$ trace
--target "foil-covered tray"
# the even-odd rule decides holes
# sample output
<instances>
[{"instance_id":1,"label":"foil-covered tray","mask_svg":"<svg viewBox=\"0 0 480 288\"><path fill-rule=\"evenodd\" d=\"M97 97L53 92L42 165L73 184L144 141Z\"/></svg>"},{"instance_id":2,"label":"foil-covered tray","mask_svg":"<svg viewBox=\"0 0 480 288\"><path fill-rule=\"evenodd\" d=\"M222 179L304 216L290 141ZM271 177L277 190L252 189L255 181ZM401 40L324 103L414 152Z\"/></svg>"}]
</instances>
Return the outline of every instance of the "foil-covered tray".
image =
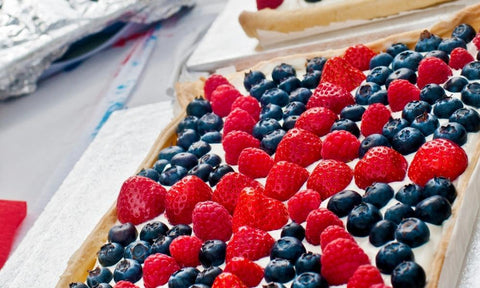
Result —
<instances>
[{"instance_id":1,"label":"foil-covered tray","mask_svg":"<svg viewBox=\"0 0 480 288\"><path fill-rule=\"evenodd\" d=\"M71 44L87 36L98 32L118 22L124 22L148 24L165 19L177 12L183 7L190 7L194 5L194 0L41 0L0 0L0 100L30 93L35 91L38 80L47 68L57 59L63 55Z\"/></svg>"}]
</instances>

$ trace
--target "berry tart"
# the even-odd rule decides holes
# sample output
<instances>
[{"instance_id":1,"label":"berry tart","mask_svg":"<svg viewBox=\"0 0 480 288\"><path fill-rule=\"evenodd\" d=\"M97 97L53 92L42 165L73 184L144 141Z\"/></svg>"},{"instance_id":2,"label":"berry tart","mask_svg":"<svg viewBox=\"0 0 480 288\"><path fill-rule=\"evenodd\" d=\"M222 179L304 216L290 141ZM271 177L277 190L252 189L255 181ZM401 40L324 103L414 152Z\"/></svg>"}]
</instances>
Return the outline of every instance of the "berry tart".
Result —
<instances>
[{"instance_id":1,"label":"berry tart","mask_svg":"<svg viewBox=\"0 0 480 288\"><path fill-rule=\"evenodd\" d=\"M185 110L160 136L138 173L125 181L115 203L84 244L73 256L57 287L415 287L456 287L480 203L476 196L476 169L480 153L480 63L477 55L480 48L480 4L460 12L449 22L441 22L427 30L400 34L372 43L355 45L342 50L293 55L262 62L248 70L226 76L214 74L199 82L183 85L178 91Z\"/></svg>"}]
</instances>

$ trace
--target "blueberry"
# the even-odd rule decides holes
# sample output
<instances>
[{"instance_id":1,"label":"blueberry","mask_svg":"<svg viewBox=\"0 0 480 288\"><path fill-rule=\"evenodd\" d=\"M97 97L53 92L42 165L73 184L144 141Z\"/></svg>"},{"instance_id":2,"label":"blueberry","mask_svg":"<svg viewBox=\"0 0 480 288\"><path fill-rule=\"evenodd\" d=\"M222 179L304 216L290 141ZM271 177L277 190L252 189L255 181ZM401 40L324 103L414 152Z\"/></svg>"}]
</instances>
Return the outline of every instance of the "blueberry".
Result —
<instances>
[{"instance_id":1,"label":"blueberry","mask_svg":"<svg viewBox=\"0 0 480 288\"><path fill-rule=\"evenodd\" d=\"M296 77L292 77L294 76L284 79L278 86L278 88L279 88L287 93L290 93L296 89L302 87L302 84L300 80Z\"/></svg>"},{"instance_id":2,"label":"blueberry","mask_svg":"<svg viewBox=\"0 0 480 288\"><path fill-rule=\"evenodd\" d=\"M92 288L113 288L110 284L106 283L100 283L95 286Z\"/></svg>"},{"instance_id":3,"label":"blueberry","mask_svg":"<svg viewBox=\"0 0 480 288\"><path fill-rule=\"evenodd\" d=\"M234 169L230 166L226 164L222 164L217 167L210 173L208 181L210 185L212 187L216 185L224 175L228 174L226 173L234 172Z\"/></svg>"},{"instance_id":4,"label":"blueberry","mask_svg":"<svg viewBox=\"0 0 480 288\"><path fill-rule=\"evenodd\" d=\"M270 259L280 258L288 260L294 264L301 255L307 251L300 240L291 236L286 236L277 240L272 247L270 253Z\"/></svg>"},{"instance_id":5,"label":"blueberry","mask_svg":"<svg viewBox=\"0 0 480 288\"><path fill-rule=\"evenodd\" d=\"M389 220L382 220L378 222L372 227L372 228L369 235L369 242L376 247L379 247L394 239L394 233L397 225L393 222Z\"/></svg>"},{"instance_id":6,"label":"blueberry","mask_svg":"<svg viewBox=\"0 0 480 288\"><path fill-rule=\"evenodd\" d=\"M283 129L277 129L269 133L261 140L260 147L269 154L272 155L276 150L278 145L286 133Z\"/></svg>"},{"instance_id":7,"label":"blueberry","mask_svg":"<svg viewBox=\"0 0 480 288\"><path fill-rule=\"evenodd\" d=\"M277 85L271 80L265 79L261 79L257 84L253 85L249 91L250 95L254 97L258 100L260 100L261 97L264 93L266 91L269 89L271 89L277 87Z\"/></svg>"},{"instance_id":8,"label":"blueberry","mask_svg":"<svg viewBox=\"0 0 480 288\"><path fill-rule=\"evenodd\" d=\"M136 240L138 233L135 226L132 223L128 222L127 223L115 225L109 230L108 237L108 241L117 243L123 246L124 247L128 245L130 243Z\"/></svg>"},{"instance_id":9,"label":"blueberry","mask_svg":"<svg viewBox=\"0 0 480 288\"><path fill-rule=\"evenodd\" d=\"M306 71L308 72L317 71L322 71L325 63L326 63L327 59L328 58L322 57L315 57L311 59L307 59L306 67Z\"/></svg>"},{"instance_id":10,"label":"blueberry","mask_svg":"<svg viewBox=\"0 0 480 288\"><path fill-rule=\"evenodd\" d=\"M284 79L288 78L289 77L296 76L296 72L292 65L287 64L285 63L281 63L273 68L272 73L272 78L274 82L278 84L279 83Z\"/></svg>"},{"instance_id":11,"label":"blueberry","mask_svg":"<svg viewBox=\"0 0 480 288\"><path fill-rule=\"evenodd\" d=\"M467 132L465 128L460 124L455 122L449 122L448 124L442 125L435 130L433 134L433 138L435 139L440 138L448 139L452 141L461 146L462 145L466 143L467 139Z\"/></svg>"},{"instance_id":12,"label":"blueberry","mask_svg":"<svg viewBox=\"0 0 480 288\"><path fill-rule=\"evenodd\" d=\"M311 71L313 72L309 72L303 75L303 80L302 78L301 83L302 87L310 89L315 89L318 85L320 81L321 76L321 72L319 71Z\"/></svg>"},{"instance_id":13,"label":"blueberry","mask_svg":"<svg viewBox=\"0 0 480 288\"><path fill-rule=\"evenodd\" d=\"M180 132L177 137L177 145L181 147L185 150L189 148L191 144L199 140L200 140L200 136L195 130L191 129L186 129L181 132Z\"/></svg>"},{"instance_id":14,"label":"blueberry","mask_svg":"<svg viewBox=\"0 0 480 288\"><path fill-rule=\"evenodd\" d=\"M388 208L385 212L385 214L384 219L389 220L395 223L395 224L399 224L404 218L414 217L414 211L411 207L411 206L406 204L400 203L396 203L396 204Z\"/></svg>"},{"instance_id":15,"label":"blueberry","mask_svg":"<svg viewBox=\"0 0 480 288\"><path fill-rule=\"evenodd\" d=\"M301 87L303 88L299 88L291 92L289 96L289 101L292 102L296 101L300 102L304 104L308 104L307 103L312 94L311 90Z\"/></svg>"},{"instance_id":16,"label":"blueberry","mask_svg":"<svg viewBox=\"0 0 480 288\"><path fill-rule=\"evenodd\" d=\"M174 166L179 166L183 167L188 170L192 168L198 164L198 158L193 153L187 152L181 152L172 157L171 161L171 165Z\"/></svg>"},{"instance_id":17,"label":"blueberry","mask_svg":"<svg viewBox=\"0 0 480 288\"><path fill-rule=\"evenodd\" d=\"M123 258L124 250L123 246L117 243L113 242L112 243L108 243L103 245L100 249L97 255L98 260L101 265L106 267L111 266L115 264Z\"/></svg>"},{"instance_id":18,"label":"blueberry","mask_svg":"<svg viewBox=\"0 0 480 288\"><path fill-rule=\"evenodd\" d=\"M387 139L391 141L395 135L396 134L401 130L404 128L409 126L409 122L406 119L402 118L392 118L383 126L382 131L382 135L386 137Z\"/></svg>"},{"instance_id":19,"label":"blueberry","mask_svg":"<svg viewBox=\"0 0 480 288\"><path fill-rule=\"evenodd\" d=\"M201 140L211 144L214 143L221 143L222 138L222 134L220 132L216 131L210 131L212 132L207 132L201 136Z\"/></svg>"},{"instance_id":20,"label":"blueberry","mask_svg":"<svg viewBox=\"0 0 480 288\"><path fill-rule=\"evenodd\" d=\"M146 169L142 169L137 175L145 177L150 179L156 182L159 180L159 176L160 176L157 170L150 168L144 168Z\"/></svg>"},{"instance_id":21,"label":"blueberry","mask_svg":"<svg viewBox=\"0 0 480 288\"><path fill-rule=\"evenodd\" d=\"M445 52L449 54L456 48L460 47L465 49L467 48L466 43L463 39L457 37L453 37L451 38L447 38L442 40L439 45L437 49Z\"/></svg>"},{"instance_id":22,"label":"blueberry","mask_svg":"<svg viewBox=\"0 0 480 288\"><path fill-rule=\"evenodd\" d=\"M261 96L260 101L260 103L264 106L268 104L274 104L280 106L278 107L283 107L287 105L289 101L289 97L288 93L278 88L272 88L268 90Z\"/></svg>"},{"instance_id":23,"label":"blueberry","mask_svg":"<svg viewBox=\"0 0 480 288\"><path fill-rule=\"evenodd\" d=\"M295 272L294 267L289 260L277 258L270 261L265 268L264 273L264 277L267 282L272 282L270 281L284 283L291 281L295 276Z\"/></svg>"},{"instance_id":24,"label":"blueberry","mask_svg":"<svg viewBox=\"0 0 480 288\"><path fill-rule=\"evenodd\" d=\"M446 97L445 91L441 86L437 84L431 83L432 84L428 84L421 89L420 94L420 99L432 105L438 100L442 98Z\"/></svg>"},{"instance_id":25,"label":"blueberry","mask_svg":"<svg viewBox=\"0 0 480 288\"><path fill-rule=\"evenodd\" d=\"M469 63L468 63L462 68L461 75L465 77L470 80L476 80L480 79L480 61L473 61Z\"/></svg>"},{"instance_id":26,"label":"blueberry","mask_svg":"<svg viewBox=\"0 0 480 288\"><path fill-rule=\"evenodd\" d=\"M455 122L460 124L465 128L467 132L476 132L480 130L480 117L479 113L475 110L470 108L460 108L455 111L449 118L450 123L451 122Z\"/></svg>"},{"instance_id":27,"label":"blueberry","mask_svg":"<svg viewBox=\"0 0 480 288\"><path fill-rule=\"evenodd\" d=\"M367 105L369 99L372 95L374 93L380 90L381 90L381 88L378 84L371 82L367 82L363 84L356 90L355 96L355 100L357 104L363 105Z\"/></svg>"},{"instance_id":28,"label":"blueberry","mask_svg":"<svg viewBox=\"0 0 480 288\"><path fill-rule=\"evenodd\" d=\"M159 160L158 160L154 163L153 168L154 169L160 174L164 171L165 167L169 164L169 161L165 159L161 159Z\"/></svg>"},{"instance_id":29,"label":"blueberry","mask_svg":"<svg viewBox=\"0 0 480 288\"><path fill-rule=\"evenodd\" d=\"M207 286L208 287L212 286L214 281L216 277L222 273L224 271L220 268L215 266L211 266L206 268L197 275L195 282L197 284L203 284Z\"/></svg>"},{"instance_id":30,"label":"blueberry","mask_svg":"<svg viewBox=\"0 0 480 288\"><path fill-rule=\"evenodd\" d=\"M260 120L271 118L275 119L279 121L283 118L283 112L281 107L275 104L268 104L264 106L263 106L261 110L260 116Z\"/></svg>"},{"instance_id":31,"label":"blueberry","mask_svg":"<svg viewBox=\"0 0 480 288\"><path fill-rule=\"evenodd\" d=\"M176 237L184 235L188 236L192 235L192 229L189 225L183 224L177 224L167 231L166 236L169 236L173 238L178 238Z\"/></svg>"},{"instance_id":32,"label":"blueberry","mask_svg":"<svg viewBox=\"0 0 480 288\"><path fill-rule=\"evenodd\" d=\"M220 131L223 127L223 121L221 117L214 113L207 113L204 115L198 120L197 125L197 130L200 135L204 135L208 132Z\"/></svg>"},{"instance_id":33,"label":"blueberry","mask_svg":"<svg viewBox=\"0 0 480 288\"><path fill-rule=\"evenodd\" d=\"M186 108L186 114L190 116L195 116L199 118L208 113L212 112L212 108L211 107L210 102L200 97L197 97L189 103Z\"/></svg>"},{"instance_id":34,"label":"blueberry","mask_svg":"<svg viewBox=\"0 0 480 288\"><path fill-rule=\"evenodd\" d=\"M362 196L358 193L352 190L343 190L333 195L328 202L327 208L339 217L347 216L354 207L362 202Z\"/></svg>"},{"instance_id":35,"label":"blueberry","mask_svg":"<svg viewBox=\"0 0 480 288\"><path fill-rule=\"evenodd\" d=\"M425 54L424 58L433 57L440 59L446 63L447 65L449 62L449 58L448 53L444 52L446 51L436 50L432 50Z\"/></svg>"},{"instance_id":36,"label":"blueberry","mask_svg":"<svg viewBox=\"0 0 480 288\"><path fill-rule=\"evenodd\" d=\"M422 267L416 263L411 261L406 261L396 266L392 273L391 282L393 287L406 288L421 288L425 287L426 283L426 275Z\"/></svg>"},{"instance_id":37,"label":"blueberry","mask_svg":"<svg viewBox=\"0 0 480 288\"><path fill-rule=\"evenodd\" d=\"M420 100L415 100L417 101L412 101L408 103L405 105L403 110L402 111L402 118L406 119L408 122L412 122L417 116L421 115L426 112L427 113L431 111L431 106L428 102Z\"/></svg>"},{"instance_id":38,"label":"blueberry","mask_svg":"<svg viewBox=\"0 0 480 288\"><path fill-rule=\"evenodd\" d=\"M412 248L418 247L424 244L429 241L430 235L430 231L427 225L421 220L417 218L412 217L406 218L399 223L395 232L395 236L396 240L407 245Z\"/></svg>"},{"instance_id":39,"label":"blueberry","mask_svg":"<svg viewBox=\"0 0 480 288\"><path fill-rule=\"evenodd\" d=\"M370 96L368 100L368 104L380 103L386 105L388 105L388 95L387 90L382 89L374 93Z\"/></svg>"},{"instance_id":40,"label":"blueberry","mask_svg":"<svg viewBox=\"0 0 480 288\"><path fill-rule=\"evenodd\" d=\"M378 221L382 220L382 216L379 210L373 205L369 203L361 203L353 208L349 214L347 218L347 231L354 236L361 237L368 236L372 228Z\"/></svg>"},{"instance_id":41,"label":"blueberry","mask_svg":"<svg viewBox=\"0 0 480 288\"><path fill-rule=\"evenodd\" d=\"M284 120L282 125L282 129L286 131L287 131L295 127L296 121L298 120L299 116L295 115L290 115L292 116L289 116L285 119Z\"/></svg>"},{"instance_id":42,"label":"blueberry","mask_svg":"<svg viewBox=\"0 0 480 288\"><path fill-rule=\"evenodd\" d=\"M122 259L116 266L113 275L114 281L117 282L124 280L127 281L134 283L138 281L142 278L143 273L142 272L142 266L136 260L130 259Z\"/></svg>"},{"instance_id":43,"label":"blueberry","mask_svg":"<svg viewBox=\"0 0 480 288\"><path fill-rule=\"evenodd\" d=\"M399 79L403 79L409 81L410 83L415 84L417 80L417 77L414 71L408 68L400 68L390 73L385 82L385 85L388 89L388 87L392 81Z\"/></svg>"},{"instance_id":44,"label":"blueberry","mask_svg":"<svg viewBox=\"0 0 480 288\"><path fill-rule=\"evenodd\" d=\"M384 67L388 67L392 61L393 59L392 55L382 52L378 54L371 58L369 65L369 69L371 70L377 67L384 66Z\"/></svg>"},{"instance_id":45,"label":"blueberry","mask_svg":"<svg viewBox=\"0 0 480 288\"><path fill-rule=\"evenodd\" d=\"M291 222L282 227L281 233L281 237L289 236L294 237L301 241L304 239L305 235L305 228L299 224L295 222Z\"/></svg>"},{"instance_id":46,"label":"blueberry","mask_svg":"<svg viewBox=\"0 0 480 288\"><path fill-rule=\"evenodd\" d=\"M444 118L448 119L453 113L456 110L463 107L463 103L459 99L452 97L444 97L444 98L437 100L433 106L433 113L439 118Z\"/></svg>"},{"instance_id":47,"label":"blueberry","mask_svg":"<svg viewBox=\"0 0 480 288\"><path fill-rule=\"evenodd\" d=\"M375 83L379 85L384 85L388 77L392 72L393 71L389 68L385 66L380 66L373 68L367 76L366 79L367 82L371 82Z\"/></svg>"},{"instance_id":48,"label":"blueberry","mask_svg":"<svg viewBox=\"0 0 480 288\"><path fill-rule=\"evenodd\" d=\"M146 258L150 255L150 243L142 240L141 240L130 243L125 249L124 254L124 258L131 259L133 259L137 261L141 264L143 263Z\"/></svg>"},{"instance_id":49,"label":"blueberry","mask_svg":"<svg viewBox=\"0 0 480 288\"><path fill-rule=\"evenodd\" d=\"M185 168L181 166L174 166L167 168L162 174L161 172L159 179L159 183L166 186L171 186L187 175L188 170Z\"/></svg>"},{"instance_id":50,"label":"blueberry","mask_svg":"<svg viewBox=\"0 0 480 288\"><path fill-rule=\"evenodd\" d=\"M191 129L196 130L197 127L198 117L194 116L186 116L186 117L180 121L176 129L177 133L181 133L183 131L187 129Z\"/></svg>"},{"instance_id":51,"label":"blueberry","mask_svg":"<svg viewBox=\"0 0 480 288\"><path fill-rule=\"evenodd\" d=\"M150 243L153 243L155 239L162 235L166 235L166 234L168 230L169 229L167 225L162 222L158 221L148 222L141 230L140 233L140 240L146 241Z\"/></svg>"},{"instance_id":52,"label":"blueberry","mask_svg":"<svg viewBox=\"0 0 480 288\"><path fill-rule=\"evenodd\" d=\"M89 288L86 284L79 282L73 282L69 284L69 288Z\"/></svg>"},{"instance_id":53,"label":"blueberry","mask_svg":"<svg viewBox=\"0 0 480 288\"><path fill-rule=\"evenodd\" d=\"M394 198L402 203L412 206L416 206L415 205L422 200L422 198L423 188L420 186L416 184L411 183L403 186L397 191Z\"/></svg>"},{"instance_id":54,"label":"blueberry","mask_svg":"<svg viewBox=\"0 0 480 288\"><path fill-rule=\"evenodd\" d=\"M423 198L428 198L428 197L437 195L445 197L452 205L457 195L455 187L449 179L445 177L435 177L426 182L423 191Z\"/></svg>"},{"instance_id":55,"label":"blueberry","mask_svg":"<svg viewBox=\"0 0 480 288\"><path fill-rule=\"evenodd\" d=\"M425 143L425 137L421 131L416 128L412 127L406 127L401 130L396 134L394 136L391 141L393 150L394 149L403 155L407 155L414 152L418 150L419 147Z\"/></svg>"},{"instance_id":56,"label":"blueberry","mask_svg":"<svg viewBox=\"0 0 480 288\"><path fill-rule=\"evenodd\" d=\"M159 160L165 160L170 161L173 156L177 154L185 151L182 147L178 146L172 146L165 148L160 151L158 157Z\"/></svg>"},{"instance_id":57,"label":"blueberry","mask_svg":"<svg viewBox=\"0 0 480 288\"><path fill-rule=\"evenodd\" d=\"M213 167L214 168L218 167L221 164L222 160L217 154L213 153L209 153L199 158L198 163L201 164L207 164Z\"/></svg>"},{"instance_id":58,"label":"blueberry","mask_svg":"<svg viewBox=\"0 0 480 288\"><path fill-rule=\"evenodd\" d=\"M340 117L343 118L351 120L355 122L360 121L362 116L366 109L362 106L357 104L352 104L354 105L349 105L343 108L340 113Z\"/></svg>"},{"instance_id":59,"label":"blueberry","mask_svg":"<svg viewBox=\"0 0 480 288\"><path fill-rule=\"evenodd\" d=\"M411 127L418 129L424 136L427 136L431 134L437 129L439 125L439 121L437 117L435 115L428 113L424 113L424 114L417 116L411 124Z\"/></svg>"},{"instance_id":60,"label":"blueberry","mask_svg":"<svg viewBox=\"0 0 480 288\"><path fill-rule=\"evenodd\" d=\"M385 146L389 147L391 146L389 140L384 136L380 134L371 134L363 139L360 145L359 150L359 157L362 158L369 149L378 146Z\"/></svg>"},{"instance_id":61,"label":"blueberry","mask_svg":"<svg viewBox=\"0 0 480 288\"><path fill-rule=\"evenodd\" d=\"M295 268L297 275L298 275L305 272L317 272L321 270L321 255L319 254L314 253L310 252L306 252L301 255L300 256L295 263Z\"/></svg>"},{"instance_id":62,"label":"blueberry","mask_svg":"<svg viewBox=\"0 0 480 288\"><path fill-rule=\"evenodd\" d=\"M461 92L464 87L468 84L468 80L463 77L459 76L453 76L446 81L444 85L444 89L450 92L454 92L453 93L457 92Z\"/></svg>"},{"instance_id":63,"label":"blueberry","mask_svg":"<svg viewBox=\"0 0 480 288\"><path fill-rule=\"evenodd\" d=\"M168 281L168 287L171 288L184 288L194 284L199 273L199 270L193 267L185 267L178 270L171 275Z\"/></svg>"},{"instance_id":64,"label":"blueberry","mask_svg":"<svg viewBox=\"0 0 480 288\"><path fill-rule=\"evenodd\" d=\"M427 198L418 203L415 208L415 216L424 221L436 225L442 225L443 221L449 218L451 214L451 205L449 201L444 197L439 195L435 195Z\"/></svg>"},{"instance_id":65,"label":"blueberry","mask_svg":"<svg viewBox=\"0 0 480 288\"><path fill-rule=\"evenodd\" d=\"M190 147L188 148L187 152L190 153L191 153L197 157L197 158L202 156L209 152L211 149L211 147L207 142L200 140L199 141L192 143Z\"/></svg>"},{"instance_id":66,"label":"blueberry","mask_svg":"<svg viewBox=\"0 0 480 288\"><path fill-rule=\"evenodd\" d=\"M343 130L350 132L352 134L358 138L360 135L360 131L356 123L349 119L343 118L336 121L335 121L330 130L330 131Z\"/></svg>"},{"instance_id":67,"label":"blueberry","mask_svg":"<svg viewBox=\"0 0 480 288\"><path fill-rule=\"evenodd\" d=\"M320 274L312 272L305 272L300 274L296 277L292 283L291 287L294 288L328 288L329 286L327 282Z\"/></svg>"},{"instance_id":68,"label":"blueberry","mask_svg":"<svg viewBox=\"0 0 480 288\"><path fill-rule=\"evenodd\" d=\"M451 34L451 37L457 37L463 40L467 43L469 43L475 37L476 33L475 29L471 26L469 24L463 23L458 25L454 28L454 29Z\"/></svg>"},{"instance_id":69,"label":"blueberry","mask_svg":"<svg viewBox=\"0 0 480 288\"><path fill-rule=\"evenodd\" d=\"M415 51L420 52L426 52L431 51L437 49L442 39L438 36L429 32L428 30L424 30L420 35L420 37L416 44L415 49Z\"/></svg>"},{"instance_id":70,"label":"blueberry","mask_svg":"<svg viewBox=\"0 0 480 288\"><path fill-rule=\"evenodd\" d=\"M286 288L282 283L274 282L269 282L261 287L265 288Z\"/></svg>"},{"instance_id":71,"label":"blueberry","mask_svg":"<svg viewBox=\"0 0 480 288\"><path fill-rule=\"evenodd\" d=\"M297 116L301 114L306 110L306 106L302 102L294 101L295 102L291 102L285 106L284 111L283 118L285 119L289 116Z\"/></svg>"},{"instance_id":72,"label":"blueberry","mask_svg":"<svg viewBox=\"0 0 480 288\"><path fill-rule=\"evenodd\" d=\"M402 68L407 68L416 71L420 62L423 58L422 54L419 53L411 50L407 50L400 53L395 56L392 62L392 69L395 70Z\"/></svg>"},{"instance_id":73,"label":"blueberry","mask_svg":"<svg viewBox=\"0 0 480 288\"><path fill-rule=\"evenodd\" d=\"M91 270L88 271L88 273L86 281L89 287L95 287L101 283L107 283L111 281L113 277L113 275L109 269L108 268L100 267L96 267L95 269Z\"/></svg>"},{"instance_id":74,"label":"blueberry","mask_svg":"<svg viewBox=\"0 0 480 288\"><path fill-rule=\"evenodd\" d=\"M204 267L215 266L219 266L225 262L226 250L226 243L220 240L208 240L203 243L199 253L199 259L201 263Z\"/></svg>"},{"instance_id":75,"label":"blueberry","mask_svg":"<svg viewBox=\"0 0 480 288\"><path fill-rule=\"evenodd\" d=\"M409 246L399 242L393 242L387 244L381 248L377 253L375 259L377 268L384 274L391 274L395 267L399 264L405 261L414 261L414 255L411 248Z\"/></svg>"},{"instance_id":76,"label":"blueberry","mask_svg":"<svg viewBox=\"0 0 480 288\"><path fill-rule=\"evenodd\" d=\"M250 71L245 73L243 83L244 86L247 91L250 91L251 87L254 85L259 83L260 81L265 79L266 78L263 72L255 70L254 71Z\"/></svg>"},{"instance_id":77,"label":"blueberry","mask_svg":"<svg viewBox=\"0 0 480 288\"><path fill-rule=\"evenodd\" d=\"M199 164L194 167L190 170L188 171L187 175L192 175L196 176L201 179L205 182L207 182L209 178L210 174L214 169L211 165L207 164L203 163L205 164Z\"/></svg>"},{"instance_id":78,"label":"blueberry","mask_svg":"<svg viewBox=\"0 0 480 288\"><path fill-rule=\"evenodd\" d=\"M172 241L173 241L173 237L161 235L159 237L155 239L150 248L150 254L160 253L163 254L170 255L169 247Z\"/></svg>"},{"instance_id":79,"label":"blueberry","mask_svg":"<svg viewBox=\"0 0 480 288\"><path fill-rule=\"evenodd\" d=\"M407 45L403 43L394 43L386 49L386 52L389 54L393 57L394 57L398 54L409 49Z\"/></svg>"},{"instance_id":80,"label":"blueberry","mask_svg":"<svg viewBox=\"0 0 480 288\"><path fill-rule=\"evenodd\" d=\"M269 118L267 119L261 120L255 124L252 131L252 135L256 138L260 140L265 136L271 132L278 129L281 129L281 126L277 119Z\"/></svg>"},{"instance_id":81,"label":"blueberry","mask_svg":"<svg viewBox=\"0 0 480 288\"><path fill-rule=\"evenodd\" d=\"M391 186L385 183L376 182L369 186L365 188L365 193L363 196L363 202L369 203L380 209L384 206L393 198L394 192Z\"/></svg>"},{"instance_id":82,"label":"blueberry","mask_svg":"<svg viewBox=\"0 0 480 288\"><path fill-rule=\"evenodd\" d=\"M475 83L470 83L468 84L462 89L461 94L461 98L464 103L471 106L478 108L480 107L480 83L479 83L473 82Z\"/></svg>"}]
</instances>

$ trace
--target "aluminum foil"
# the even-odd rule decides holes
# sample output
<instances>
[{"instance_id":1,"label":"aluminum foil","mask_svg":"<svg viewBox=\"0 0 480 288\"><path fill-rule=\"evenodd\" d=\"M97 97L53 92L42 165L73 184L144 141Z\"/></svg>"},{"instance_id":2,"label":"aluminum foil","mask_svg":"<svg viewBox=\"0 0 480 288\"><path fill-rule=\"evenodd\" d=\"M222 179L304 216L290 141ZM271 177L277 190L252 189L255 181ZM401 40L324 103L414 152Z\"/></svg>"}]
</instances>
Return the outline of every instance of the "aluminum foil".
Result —
<instances>
[{"instance_id":1,"label":"aluminum foil","mask_svg":"<svg viewBox=\"0 0 480 288\"><path fill-rule=\"evenodd\" d=\"M23 95L35 91L38 79L51 63L63 55L69 46L76 41L101 30L116 22L131 22L149 24L169 17L183 7L194 5L194 0L40 0L0 0L0 99Z\"/></svg>"}]
</instances>

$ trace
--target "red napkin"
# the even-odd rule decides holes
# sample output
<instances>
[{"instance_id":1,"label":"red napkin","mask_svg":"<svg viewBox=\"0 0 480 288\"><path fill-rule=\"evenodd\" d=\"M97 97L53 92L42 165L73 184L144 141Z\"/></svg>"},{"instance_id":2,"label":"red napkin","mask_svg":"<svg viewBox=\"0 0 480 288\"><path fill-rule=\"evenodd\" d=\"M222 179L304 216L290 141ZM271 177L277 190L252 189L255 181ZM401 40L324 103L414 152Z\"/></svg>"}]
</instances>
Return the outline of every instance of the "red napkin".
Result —
<instances>
[{"instance_id":1,"label":"red napkin","mask_svg":"<svg viewBox=\"0 0 480 288\"><path fill-rule=\"evenodd\" d=\"M8 258L18 228L26 216L27 208L27 203L24 201L20 201L0 200L0 268L2 268Z\"/></svg>"}]
</instances>

